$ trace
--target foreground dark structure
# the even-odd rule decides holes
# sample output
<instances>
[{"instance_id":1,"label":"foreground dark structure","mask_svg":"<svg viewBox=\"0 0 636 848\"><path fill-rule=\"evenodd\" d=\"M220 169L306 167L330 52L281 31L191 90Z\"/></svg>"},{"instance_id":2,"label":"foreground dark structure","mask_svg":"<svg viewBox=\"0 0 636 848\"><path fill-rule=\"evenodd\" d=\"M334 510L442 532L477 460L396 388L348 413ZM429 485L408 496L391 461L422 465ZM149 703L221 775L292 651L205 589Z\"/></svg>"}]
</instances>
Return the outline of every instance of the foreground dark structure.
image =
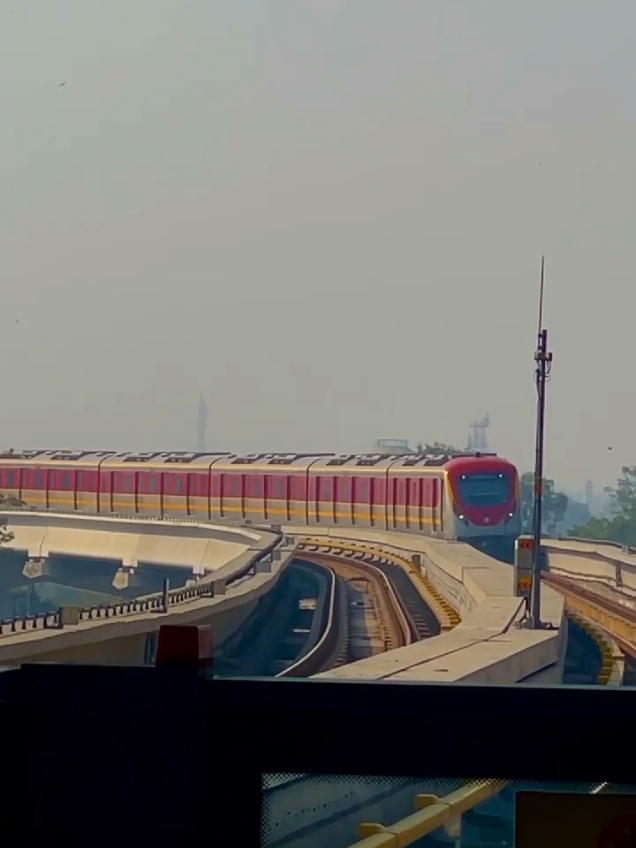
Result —
<instances>
[{"instance_id":1,"label":"foreground dark structure","mask_svg":"<svg viewBox=\"0 0 636 848\"><path fill-rule=\"evenodd\" d=\"M505 780L626 783L634 778L626 747L607 743L613 734L625 733L636 712L635 689L432 686L281 680L208 679L194 664L182 666L169 656L161 669L33 665L0 674L0 709L4 742L4 836L11 845L154 844L186 846L224 844L259 846L263 774L372 775L501 778Z\"/></svg>"}]
</instances>

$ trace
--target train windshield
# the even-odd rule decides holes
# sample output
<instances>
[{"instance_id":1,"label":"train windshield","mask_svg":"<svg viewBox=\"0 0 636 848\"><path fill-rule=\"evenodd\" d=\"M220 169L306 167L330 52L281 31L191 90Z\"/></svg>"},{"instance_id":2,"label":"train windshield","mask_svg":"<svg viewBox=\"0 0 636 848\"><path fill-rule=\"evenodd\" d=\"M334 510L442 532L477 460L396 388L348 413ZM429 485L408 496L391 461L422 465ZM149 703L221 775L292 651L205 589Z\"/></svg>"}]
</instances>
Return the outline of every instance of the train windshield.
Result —
<instances>
[{"instance_id":1,"label":"train windshield","mask_svg":"<svg viewBox=\"0 0 636 848\"><path fill-rule=\"evenodd\" d=\"M507 475L500 473L474 473L460 475L457 480L458 493L461 503L466 506L479 506L486 507L504 504L509 500L510 492L510 483Z\"/></svg>"}]
</instances>

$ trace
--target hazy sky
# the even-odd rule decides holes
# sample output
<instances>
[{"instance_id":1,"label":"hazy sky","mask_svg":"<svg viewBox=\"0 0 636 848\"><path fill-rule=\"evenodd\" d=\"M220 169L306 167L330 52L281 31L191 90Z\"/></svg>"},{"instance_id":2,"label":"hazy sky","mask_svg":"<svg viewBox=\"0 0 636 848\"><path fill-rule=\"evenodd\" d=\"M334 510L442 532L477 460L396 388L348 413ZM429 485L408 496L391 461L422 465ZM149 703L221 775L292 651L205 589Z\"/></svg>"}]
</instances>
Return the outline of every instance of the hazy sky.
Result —
<instances>
[{"instance_id":1,"label":"hazy sky","mask_svg":"<svg viewBox=\"0 0 636 848\"><path fill-rule=\"evenodd\" d=\"M565 484L612 483L621 463L636 463L633 326L636 312L635 1L357 0L0 0L0 229L4 398L0 439L5 446L188 449L194 445L198 395L203 390L210 408L208 444L218 450L367 450L377 436L464 443L470 419L490 411L492 445L525 468L532 462L535 399L532 378L540 255L548 256L547 324L556 361L548 399L548 473Z\"/></svg>"}]
</instances>

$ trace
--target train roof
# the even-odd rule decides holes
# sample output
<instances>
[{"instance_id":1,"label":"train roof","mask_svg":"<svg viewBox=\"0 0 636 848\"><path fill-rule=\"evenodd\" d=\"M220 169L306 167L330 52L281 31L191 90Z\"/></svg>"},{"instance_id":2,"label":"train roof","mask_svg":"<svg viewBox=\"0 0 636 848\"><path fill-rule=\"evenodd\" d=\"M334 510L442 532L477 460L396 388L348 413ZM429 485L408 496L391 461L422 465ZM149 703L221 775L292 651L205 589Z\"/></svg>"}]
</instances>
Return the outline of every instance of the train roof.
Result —
<instances>
[{"instance_id":1,"label":"train roof","mask_svg":"<svg viewBox=\"0 0 636 848\"><path fill-rule=\"evenodd\" d=\"M55 467L69 467L76 463L83 466L97 466L108 457L115 455L114 451L51 449L10 449L0 451L0 465L18 465L22 467L30 465L39 466L45 465Z\"/></svg>"},{"instance_id":2,"label":"train roof","mask_svg":"<svg viewBox=\"0 0 636 848\"><path fill-rule=\"evenodd\" d=\"M501 466L510 464L495 453L471 451L440 455L418 453L402 454L368 453L364 454L302 453L258 453L236 454L228 451L184 452L128 452L77 450L11 450L0 451L0 465L44 466L71 468L75 465L86 467L102 467L112 470L145 469L158 471L177 470L206 471L214 466L215 470L227 473L265 472L274 473L278 470L305 471L327 474L342 470L354 473L381 473L389 469L406 472L412 469L431 470L444 467L450 468L470 460L494 459Z\"/></svg>"},{"instance_id":3,"label":"train roof","mask_svg":"<svg viewBox=\"0 0 636 848\"><path fill-rule=\"evenodd\" d=\"M403 454L369 453L363 454L344 454L327 458L312 465L312 472L323 473L339 469L359 473L390 470L431 469L444 467L451 461L458 458L471 459L497 455L474 452L462 452L455 454L436 455L419 453Z\"/></svg>"},{"instance_id":4,"label":"train roof","mask_svg":"<svg viewBox=\"0 0 636 848\"><path fill-rule=\"evenodd\" d=\"M104 461L103 468L110 470L130 471L137 470L172 471L207 471L214 464L231 455L231 452L194 452L178 451L166 452L151 451L147 452L127 452L115 454Z\"/></svg>"},{"instance_id":5,"label":"train roof","mask_svg":"<svg viewBox=\"0 0 636 848\"><path fill-rule=\"evenodd\" d=\"M217 470L228 472L242 473L253 471L275 473L279 468L282 473L288 469L292 471L304 471L317 462L335 455L331 453L250 453L241 455L231 455L218 464Z\"/></svg>"},{"instance_id":6,"label":"train roof","mask_svg":"<svg viewBox=\"0 0 636 848\"><path fill-rule=\"evenodd\" d=\"M142 464L146 467L160 468L183 465L208 469L213 462L224 456L230 456L231 452L130 452L75 450L24 450L12 449L0 452L0 465L13 464L24 466L32 465L36 466L71 467L75 465L83 467L124 467L130 464Z\"/></svg>"}]
</instances>

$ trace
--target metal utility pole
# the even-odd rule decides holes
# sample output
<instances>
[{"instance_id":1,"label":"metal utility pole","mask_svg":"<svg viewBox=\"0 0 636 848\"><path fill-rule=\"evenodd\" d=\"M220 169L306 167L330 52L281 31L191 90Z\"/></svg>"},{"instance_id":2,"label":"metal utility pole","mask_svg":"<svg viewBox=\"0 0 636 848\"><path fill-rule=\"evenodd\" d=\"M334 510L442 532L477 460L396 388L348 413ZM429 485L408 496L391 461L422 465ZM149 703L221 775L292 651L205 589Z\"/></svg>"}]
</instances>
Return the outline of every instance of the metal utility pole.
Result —
<instances>
[{"instance_id":1,"label":"metal utility pole","mask_svg":"<svg viewBox=\"0 0 636 848\"><path fill-rule=\"evenodd\" d=\"M533 548L533 561L529 624L530 629L538 629L542 628L541 615L541 581L542 559L541 541L542 515L542 494L544 455L546 386L550 376L553 356L548 350L548 334L546 329L542 327L543 313L545 257L542 257L541 270L538 333L537 349L534 356L536 365L535 376L537 396L536 439L534 482Z\"/></svg>"}]
</instances>

